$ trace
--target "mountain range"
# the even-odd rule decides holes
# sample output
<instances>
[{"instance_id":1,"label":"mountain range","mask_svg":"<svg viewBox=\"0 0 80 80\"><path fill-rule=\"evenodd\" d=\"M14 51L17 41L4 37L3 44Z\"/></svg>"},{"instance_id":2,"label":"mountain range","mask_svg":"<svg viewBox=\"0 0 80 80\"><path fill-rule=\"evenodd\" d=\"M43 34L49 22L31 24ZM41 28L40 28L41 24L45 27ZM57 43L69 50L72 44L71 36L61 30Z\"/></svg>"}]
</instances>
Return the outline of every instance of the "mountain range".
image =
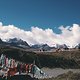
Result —
<instances>
[{"instance_id":1,"label":"mountain range","mask_svg":"<svg viewBox=\"0 0 80 80\"><path fill-rule=\"evenodd\" d=\"M12 39L10 39L5 42L0 39L0 46L10 46L22 48L29 48L30 47L27 42L20 39L14 38Z\"/></svg>"},{"instance_id":2,"label":"mountain range","mask_svg":"<svg viewBox=\"0 0 80 80\"><path fill-rule=\"evenodd\" d=\"M47 51L56 47L50 47L49 45L45 44L34 44L36 45L32 45L31 48L38 49L45 51Z\"/></svg>"},{"instance_id":3,"label":"mountain range","mask_svg":"<svg viewBox=\"0 0 80 80\"><path fill-rule=\"evenodd\" d=\"M12 39L6 40L6 42L2 41L2 39L0 39L0 46L11 46L20 48L31 49L40 49L44 51L45 51L57 48L57 49L61 48L64 49L68 49L68 46L65 44L62 45L56 44L56 47L50 47L49 45L45 44L35 44L30 46L27 42L22 40L23 39L14 38ZM79 44L74 47L80 49L80 44Z\"/></svg>"}]
</instances>

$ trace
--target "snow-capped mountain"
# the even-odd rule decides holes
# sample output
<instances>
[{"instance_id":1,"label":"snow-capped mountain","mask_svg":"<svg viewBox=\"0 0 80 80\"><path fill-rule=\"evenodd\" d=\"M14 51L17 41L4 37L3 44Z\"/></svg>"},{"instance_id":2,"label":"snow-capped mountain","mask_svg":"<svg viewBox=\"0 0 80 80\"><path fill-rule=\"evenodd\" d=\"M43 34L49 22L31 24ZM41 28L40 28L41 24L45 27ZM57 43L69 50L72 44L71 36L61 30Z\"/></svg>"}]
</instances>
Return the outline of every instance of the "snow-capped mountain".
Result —
<instances>
[{"instance_id":1,"label":"snow-capped mountain","mask_svg":"<svg viewBox=\"0 0 80 80\"><path fill-rule=\"evenodd\" d=\"M56 48L61 49L68 49L68 46L65 44L61 44L63 45L56 44Z\"/></svg>"},{"instance_id":2,"label":"snow-capped mountain","mask_svg":"<svg viewBox=\"0 0 80 80\"><path fill-rule=\"evenodd\" d=\"M80 49L80 42L79 44L75 46L75 48Z\"/></svg>"},{"instance_id":3,"label":"snow-capped mountain","mask_svg":"<svg viewBox=\"0 0 80 80\"><path fill-rule=\"evenodd\" d=\"M51 49L56 47L50 47L49 45L45 44L34 44L36 45L32 45L31 48L37 49L41 49L46 51Z\"/></svg>"},{"instance_id":4,"label":"snow-capped mountain","mask_svg":"<svg viewBox=\"0 0 80 80\"><path fill-rule=\"evenodd\" d=\"M12 46L22 47L25 48L29 48L30 47L27 42L20 39L14 38L12 39L10 39L6 42L8 43Z\"/></svg>"}]
</instances>

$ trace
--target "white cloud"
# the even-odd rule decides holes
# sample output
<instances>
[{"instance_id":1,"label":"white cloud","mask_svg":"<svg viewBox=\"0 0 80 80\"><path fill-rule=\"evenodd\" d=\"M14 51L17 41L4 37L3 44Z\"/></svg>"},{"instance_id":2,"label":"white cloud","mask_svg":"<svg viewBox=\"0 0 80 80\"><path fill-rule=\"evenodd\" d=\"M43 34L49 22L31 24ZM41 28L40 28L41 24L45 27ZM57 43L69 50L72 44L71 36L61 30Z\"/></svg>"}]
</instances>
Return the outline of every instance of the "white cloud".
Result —
<instances>
[{"instance_id":1,"label":"white cloud","mask_svg":"<svg viewBox=\"0 0 80 80\"><path fill-rule=\"evenodd\" d=\"M61 33L59 34L54 33L52 29L48 29L50 28L44 30L40 28L36 27L31 27L31 31L24 31L24 30L14 26L14 25L3 26L2 22L0 22L0 38L3 40L13 38L17 37L15 38L19 38L23 40L24 40L30 44L42 44L46 43L51 46L55 44L66 44L70 46L73 46L79 43L80 43L80 26L77 24L72 24L74 25L70 27L70 26L65 27L63 26L59 27L59 28L61 31Z\"/></svg>"}]
</instances>

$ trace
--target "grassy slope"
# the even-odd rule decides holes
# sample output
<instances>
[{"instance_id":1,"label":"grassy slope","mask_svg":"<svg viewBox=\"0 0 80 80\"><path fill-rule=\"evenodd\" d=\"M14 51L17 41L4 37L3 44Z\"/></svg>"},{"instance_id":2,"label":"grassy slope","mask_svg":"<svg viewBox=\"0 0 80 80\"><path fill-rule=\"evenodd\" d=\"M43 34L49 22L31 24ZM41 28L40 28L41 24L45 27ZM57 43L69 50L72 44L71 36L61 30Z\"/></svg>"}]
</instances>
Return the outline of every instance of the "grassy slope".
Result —
<instances>
[{"instance_id":1,"label":"grassy slope","mask_svg":"<svg viewBox=\"0 0 80 80\"><path fill-rule=\"evenodd\" d=\"M61 52L39 52L37 53L39 57L40 62L41 62L42 66L45 66L45 65L49 67L51 66L51 67L62 67L62 68L80 68L80 50L75 50L75 51L61 51ZM49 65L51 65L49 66ZM45 55L46 54L46 55ZM47 64L46 64L47 63ZM51 63L51 64L50 64Z\"/></svg>"},{"instance_id":2,"label":"grassy slope","mask_svg":"<svg viewBox=\"0 0 80 80\"><path fill-rule=\"evenodd\" d=\"M17 60L20 61L28 63L32 63L33 61L36 57L34 52L26 51L22 49L10 47L2 47L4 48L0 48L0 55L3 54L5 54L8 58L12 58Z\"/></svg>"},{"instance_id":3,"label":"grassy slope","mask_svg":"<svg viewBox=\"0 0 80 80\"><path fill-rule=\"evenodd\" d=\"M66 68L80 68L80 51L76 50L78 51L67 51L55 53L51 52L53 53L43 52L37 53L37 54L33 52L27 51L26 51L23 49L14 48L8 47L4 47L0 48L0 54L3 54L1 53L6 54L6 56L10 57L23 62L30 63L31 63L35 60L36 60L36 64L40 67L47 67L54 68L52 67Z\"/></svg>"}]
</instances>

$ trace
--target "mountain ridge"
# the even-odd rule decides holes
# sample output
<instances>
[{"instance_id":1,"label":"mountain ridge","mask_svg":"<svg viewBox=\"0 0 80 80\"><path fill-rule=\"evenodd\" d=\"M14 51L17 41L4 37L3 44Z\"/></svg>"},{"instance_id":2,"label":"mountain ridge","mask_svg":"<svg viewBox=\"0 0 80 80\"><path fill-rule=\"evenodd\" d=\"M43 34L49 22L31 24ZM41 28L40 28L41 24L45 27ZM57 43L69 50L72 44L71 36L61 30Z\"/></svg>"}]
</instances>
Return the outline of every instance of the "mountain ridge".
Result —
<instances>
[{"instance_id":1,"label":"mountain ridge","mask_svg":"<svg viewBox=\"0 0 80 80\"><path fill-rule=\"evenodd\" d=\"M61 44L63 45L56 44L56 46L51 47L47 44L38 44L30 45L25 41L21 39L16 38L12 38L8 40L4 41L0 38L0 46L12 46L22 48L26 48L24 49L28 48L33 49L37 49L41 50L46 51L53 49L63 49L68 50L70 48L65 44ZM80 49L80 43L78 44L73 48L75 48Z\"/></svg>"}]
</instances>

